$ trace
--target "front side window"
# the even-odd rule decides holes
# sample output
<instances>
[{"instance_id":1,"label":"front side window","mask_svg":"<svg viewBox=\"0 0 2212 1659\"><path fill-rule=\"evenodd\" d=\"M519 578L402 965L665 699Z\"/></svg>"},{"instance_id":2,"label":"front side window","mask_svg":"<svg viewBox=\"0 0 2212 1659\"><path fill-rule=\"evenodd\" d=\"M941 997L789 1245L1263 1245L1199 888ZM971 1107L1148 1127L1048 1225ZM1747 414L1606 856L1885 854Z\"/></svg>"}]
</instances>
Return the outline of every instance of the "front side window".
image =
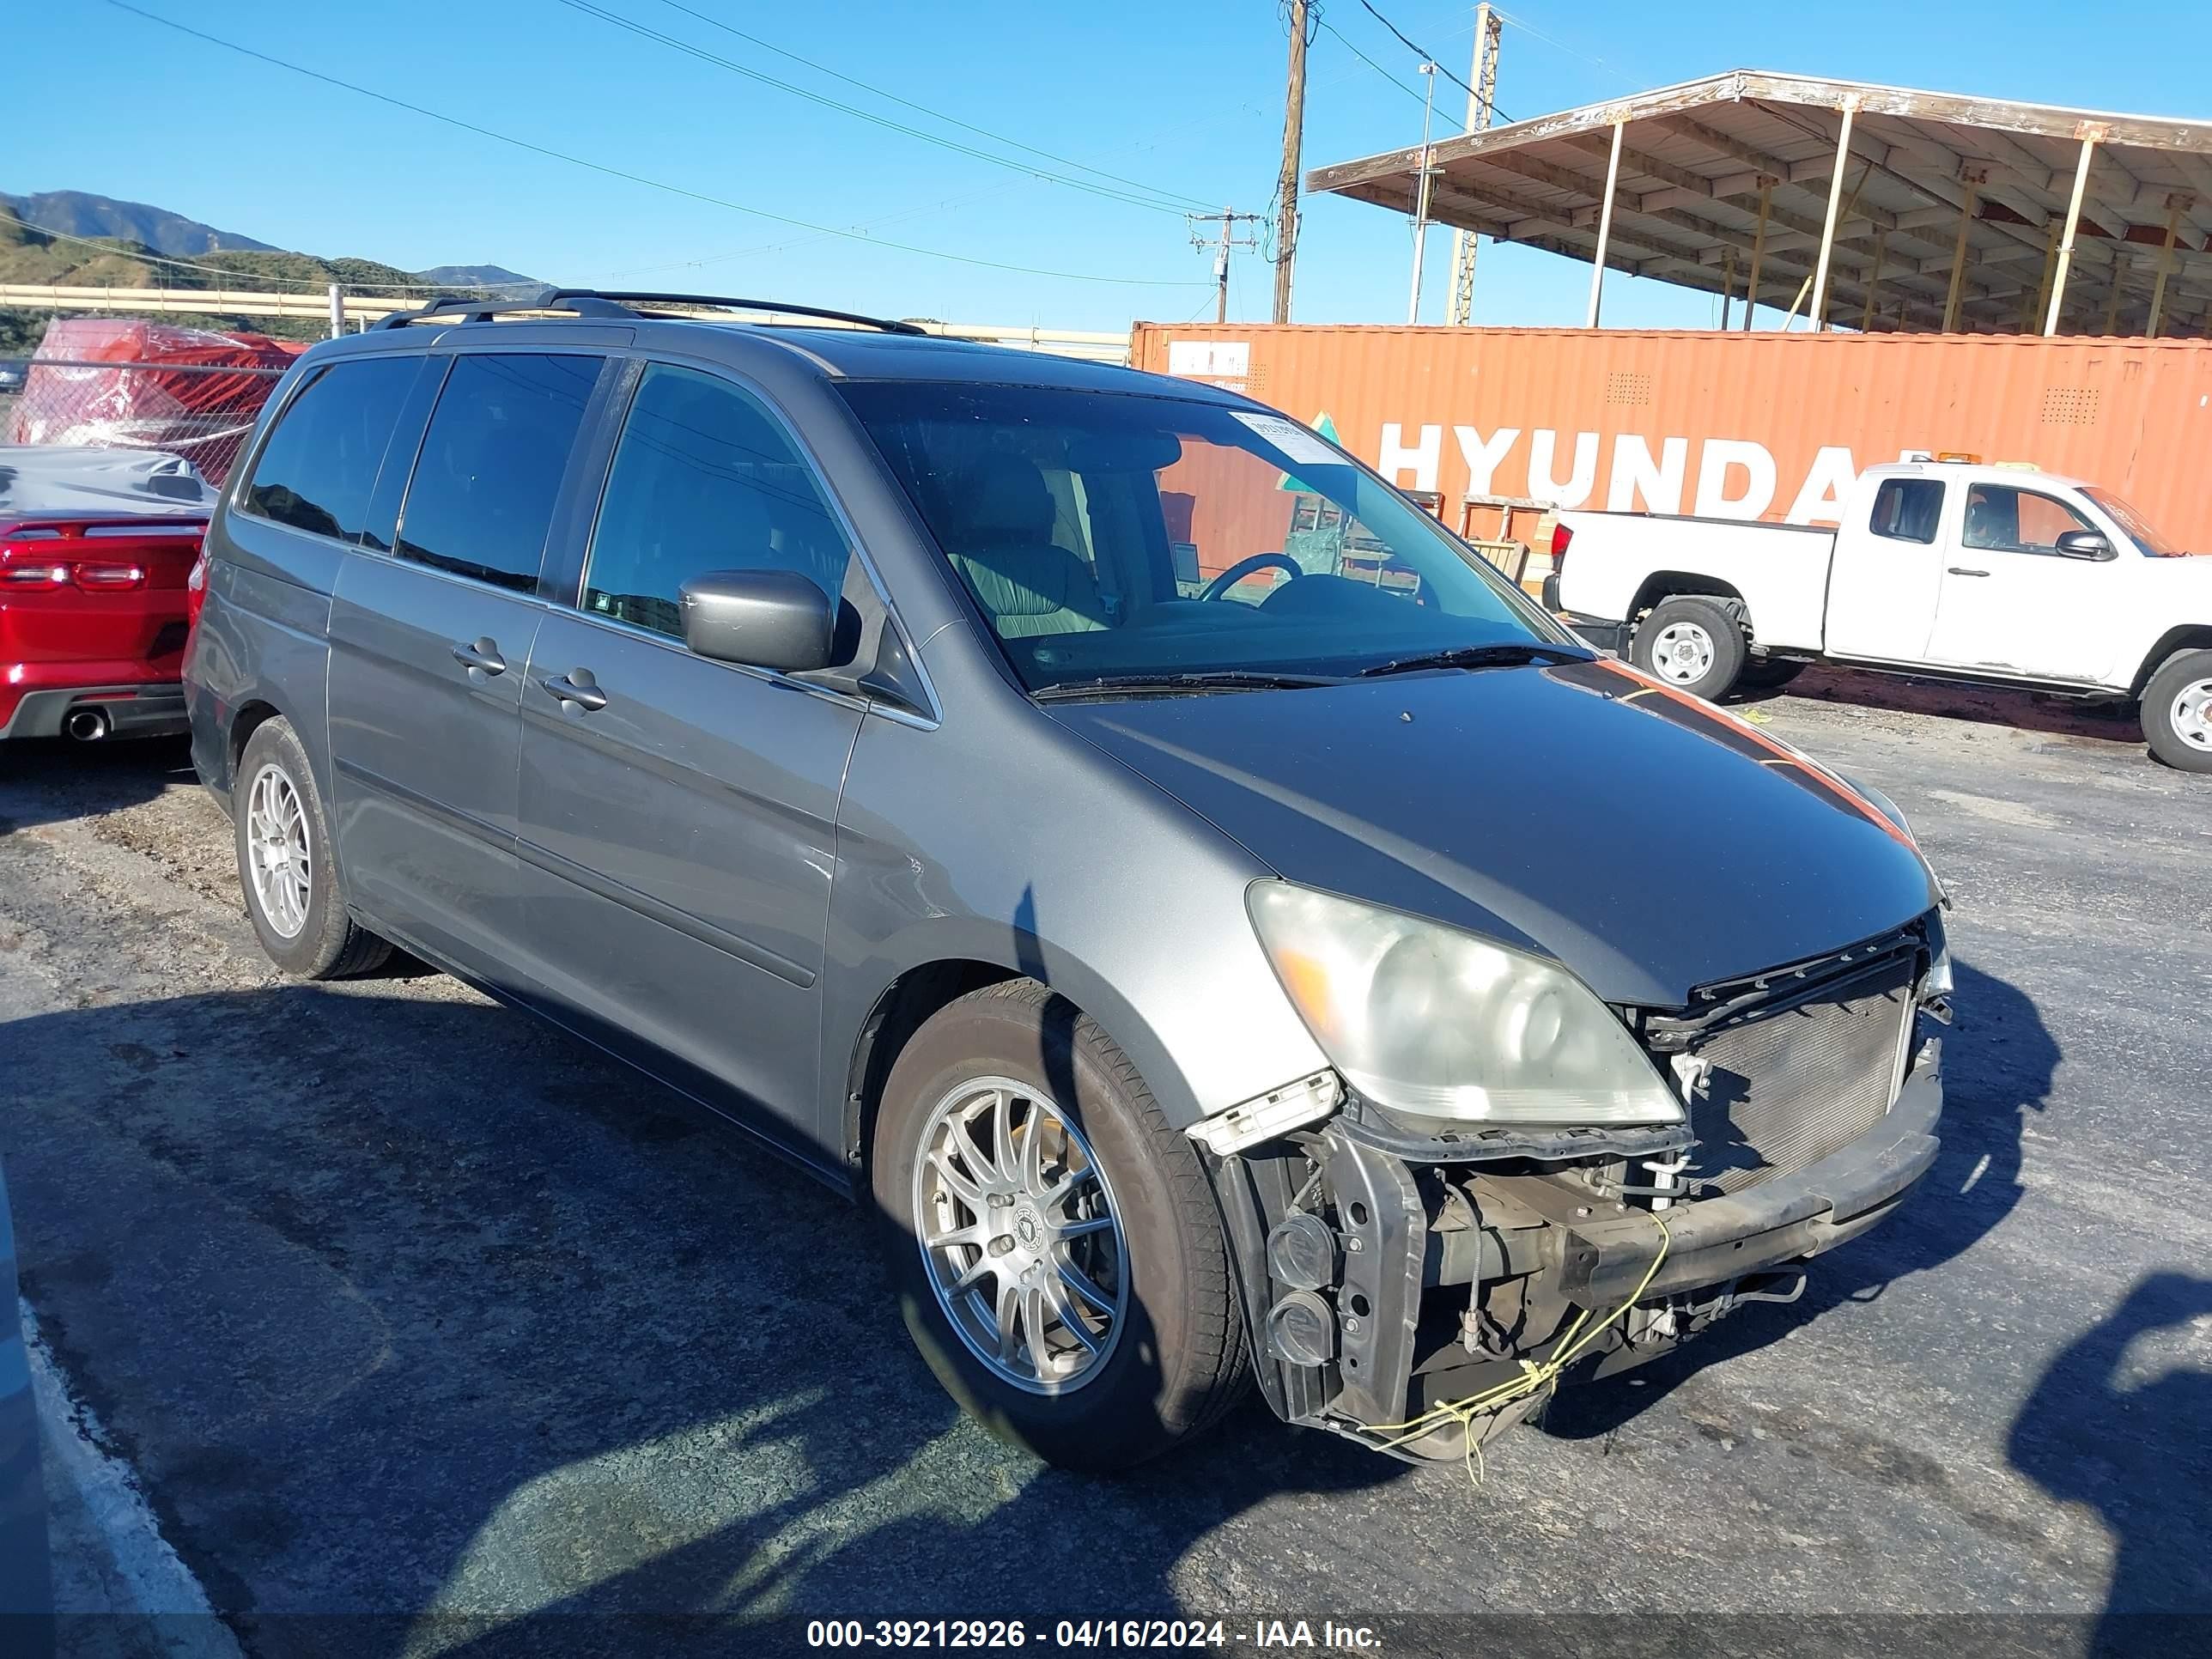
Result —
<instances>
[{"instance_id":1,"label":"front side window","mask_svg":"<svg viewBox=\"0 0 2212 1659\"><path fill-rule=\"evenodd\" d=\"M1869 521L1871 533L1881 538L1930 545L1936 541L1944 489L1941 481L1894 477L1883 482L1877 491Z\"/></svg>"},{"instance_id":2,"label":"front side window","mask_svg":"<svg viewBox=\"0 0 2212 1659\"><path fill-rule=\"evenodd\" d=\"M384 356L336 363L315 374L281 414L255 465L242 504L248 512L301 531L353 542L361 537L379 471L402 404L419 368L419 357Z\"/></svg>"},{"instance_id":3,"label":"front side window","mask_svg":"<svg viewBox=\"0 0 2212 1659\"><path fill-rule=\"evenodd\" d=\"M456 357L438 398L406 495L396 548L399 556L514 591L533 592L563 475L601 364L599 358L571 356L465 355Z\"/></svg>"},{"instance_id":4,"label":"front side window","mask_svg":"<svg viewBox=\"0 0 2212 1659\"><path fill-rule=\"evenodd\" d=\"M2079 512L2053 496L2008 486L1974 484L1968 490L1961 540L1965 547L1976 550L2041 553L2054 553L2058 536L2071 531L2092 531L2095 528Z\"/></svg>"},{"instance_id":5,"label":"front side window","mask_svg":"<svg viewBox=\"0 0 2212 1659\"><path fill-rule=\"evenodd\" d=\"M589 611L679 638L681 584L710 571L754 569L797 570L836 599L843 584L850 550L806 463L780 427L752 397L729 383L690 369L653 363L641 379L616 452L586 567L583 605Z\"/></svg>"},{"instance_id":6,"label":"front side window","mask_svg":"<svg viewBox=\"0 0 2212 1659\"><path fill-rule=\"evenodd\" d=\"M1024 682L1033 689L1109 676L1244 672L1337 675L1429 653L1487 644L1568 643L1568 636L1394 488L1308 430L1280 416L1190 399L1032 387L884 381L848 383L842 389Z\"/></svg>"}]
</instances>

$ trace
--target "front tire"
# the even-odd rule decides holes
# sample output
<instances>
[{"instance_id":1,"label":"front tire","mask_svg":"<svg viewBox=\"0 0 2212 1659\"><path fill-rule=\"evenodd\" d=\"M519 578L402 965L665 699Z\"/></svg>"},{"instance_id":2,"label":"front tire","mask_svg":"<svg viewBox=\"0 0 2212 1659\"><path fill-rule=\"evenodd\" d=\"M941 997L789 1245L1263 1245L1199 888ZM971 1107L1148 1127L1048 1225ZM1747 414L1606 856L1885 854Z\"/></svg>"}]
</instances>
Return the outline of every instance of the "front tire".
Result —
<instances>
[{"instance_id":1,"label":"front tire","mask_svg":"<svg viewBox=\"0 0 2212 1659\"><path fill-rule=\"evenodd\" d=\"M2180 770L2212 774L2212 650L2196 650L2178 654L2154 674L2144 691L2141 717L2149 747L2158 759Z\"/></svg>"},{"instance_id":2,"label":"front tire","mask_svg":"<svg viewBox=\"0 0 2212 1659\"><path fill-rule=\"evenodd\" d=\"M1737 681L1747 658L1747 646L1739 621L1717 600L1701 597L1675 597L1662 602L1647 615L1637 629L1631 652L1633 663L1667 684L1708 701L1719 699Z\"/></svg>"},{"instance_id":3,"label":"front tire","mask_svg":"<svg viewBox=\"0 0 2212 1659\"><path fill-rule=\"evenodd\" d=\"M339 891L328 822L304 747L289 722L276 716L255 727L244 747L234 787L234 849L249 917L265 954L286 971L311 980L366 974L384 963L392 953L390 944L352 922Z\"/></svg>"},{"instance_id":4,"label":"front tire","mask_svg":"<svg viewBox=\"0 0 2212 1659\"><path fill-rule=\"evenodd\" d=\"M1013 979L957 1000L923 1025L902 1051L887 1081L872 1146L872 1183L910 1335L948 1393L994 1432L1060 1466L1099 1473L1129 1469L1208 1427L1241 1395L1249 1374L1245 1337L1217 1203L1194 1146L1170 1126L1133 1065L1097 1024L1036 981Z\"/></svg>"}]
</instances>

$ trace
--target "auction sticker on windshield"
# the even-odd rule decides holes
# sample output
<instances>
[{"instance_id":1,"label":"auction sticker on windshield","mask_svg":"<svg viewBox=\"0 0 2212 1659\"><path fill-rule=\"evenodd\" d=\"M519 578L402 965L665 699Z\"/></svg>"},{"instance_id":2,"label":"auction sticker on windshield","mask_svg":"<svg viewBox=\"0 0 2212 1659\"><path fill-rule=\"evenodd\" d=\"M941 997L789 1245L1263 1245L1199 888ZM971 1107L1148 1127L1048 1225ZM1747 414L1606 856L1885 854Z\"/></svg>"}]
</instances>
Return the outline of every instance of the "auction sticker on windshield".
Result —
<instances>
[{"instance_id":1,"label":"auction sticker on windshield","mask_svg":"<svg viewBox=\"0 0 2212 1659\"><path fill-rule=\"evenodd\" d=\"M1232 417L1293 462L1342 466L1348 465L1345 458L1291 421L1279 416L1231 410Z\"/></svg>"}]
</instances>

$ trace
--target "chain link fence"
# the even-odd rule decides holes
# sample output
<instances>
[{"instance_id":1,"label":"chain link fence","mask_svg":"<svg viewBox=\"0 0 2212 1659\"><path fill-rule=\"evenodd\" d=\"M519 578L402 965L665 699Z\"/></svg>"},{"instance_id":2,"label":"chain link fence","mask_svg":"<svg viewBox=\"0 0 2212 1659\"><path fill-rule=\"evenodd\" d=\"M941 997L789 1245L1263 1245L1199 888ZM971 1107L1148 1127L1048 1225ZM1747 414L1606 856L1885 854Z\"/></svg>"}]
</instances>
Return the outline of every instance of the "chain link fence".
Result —
<instances>
[{"instance_id":1,"label":"chain link fence","mask_svg":"<svg viewBox=\"0 0 2212 1659\"><path fill-rule=\"evenodd\" d=\"M210 483L219 486L228 478L264 404L283 372L282 368L37 358L27 362L22 389L11 398L0 399L0 443L87 446L159 451L187 459Z\"/></svg>"}]
</instances>

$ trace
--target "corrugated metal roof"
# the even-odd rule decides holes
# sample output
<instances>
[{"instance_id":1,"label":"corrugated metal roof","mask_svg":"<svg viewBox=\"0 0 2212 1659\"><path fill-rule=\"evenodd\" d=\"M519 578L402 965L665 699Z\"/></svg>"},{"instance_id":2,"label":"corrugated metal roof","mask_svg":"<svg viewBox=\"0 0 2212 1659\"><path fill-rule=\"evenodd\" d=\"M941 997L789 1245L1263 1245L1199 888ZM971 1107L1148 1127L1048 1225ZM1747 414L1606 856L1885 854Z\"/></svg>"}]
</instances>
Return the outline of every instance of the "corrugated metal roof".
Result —
<instances>
[{"instance_id":1,"label":"corrugated metal roof","mask_svg":"<svg viewBox=\"0 0 2212 1659\"><path fill-rule=\"evenodd\" d=\"M2083 139L2095 140L2069 270L2060 332L2142 333L2170 230L2173 246L2160 307L2161 335L2212 335L2212 122L2113 113L1750 70L1736 71L1440 141L1430 147L1431 219L1589 261L1595 258L1613 128L1622 125L1622 155L1607 265L1709 292L1745 292L1765 190L1768 204L1759 301L1785 308L1813 276L1845 106L1855 111L1826 313L1828 324L1892 330L1940 327L1963 223L1967 246L1958 326L1976 332L2039 331ZM1314 169L1306 185L1413 213L1422 167L1418 147Z\"/></svg>"}]
</instances>

